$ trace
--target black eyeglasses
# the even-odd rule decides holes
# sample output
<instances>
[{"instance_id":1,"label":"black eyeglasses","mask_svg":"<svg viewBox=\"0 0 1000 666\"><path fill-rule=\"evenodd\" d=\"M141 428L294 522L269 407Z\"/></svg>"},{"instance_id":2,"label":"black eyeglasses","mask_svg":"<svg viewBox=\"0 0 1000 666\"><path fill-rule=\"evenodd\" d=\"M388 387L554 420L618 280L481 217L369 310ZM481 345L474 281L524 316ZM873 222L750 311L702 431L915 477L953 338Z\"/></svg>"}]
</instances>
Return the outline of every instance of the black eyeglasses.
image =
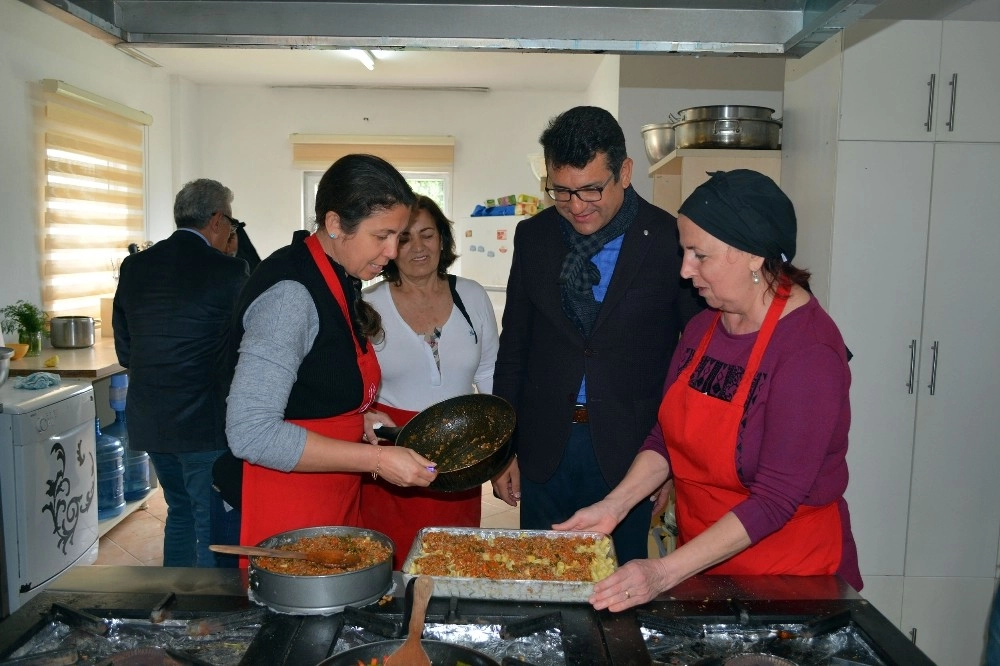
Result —
<instances>
[{"instance_id":1,"label":"black eyeglasses","mask_svg":"<svg viewBox=\"0 0 1000 666\"><path fill-rule=\"evenodd\" d=\"M570 201L575 194L582 202L596 202L602 199L603 191L615 176L613 174L599 186L576 189L556 188L546 188L546 192L554 201L564 203Z\"/></svg>"},{"instance_id":2,"label":"black eyeglasses","mask_svg":"<svg viewBox=\"0 0 1000 666\"><path fill-rule=\"evenodd\" d=\"M220 213L230 224L232 228L232 233L236 233L238 230L243 229L246 225L246 223L239 220L228 215L224 213Z\"/></svg>"}]
</instances>

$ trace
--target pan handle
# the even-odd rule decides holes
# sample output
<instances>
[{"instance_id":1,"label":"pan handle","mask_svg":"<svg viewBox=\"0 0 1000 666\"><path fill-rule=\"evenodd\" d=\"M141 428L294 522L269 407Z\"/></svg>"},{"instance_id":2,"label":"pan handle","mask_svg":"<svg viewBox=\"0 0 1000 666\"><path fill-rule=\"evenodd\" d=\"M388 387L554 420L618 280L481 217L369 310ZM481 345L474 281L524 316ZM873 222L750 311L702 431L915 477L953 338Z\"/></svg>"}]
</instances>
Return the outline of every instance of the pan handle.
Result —
<instances>
[{"instance_id":1,"label":"pan handle","mask_svg":"<svg viewBox=\"0 0 1000 666\"><path fill-rule=\"evenodd\" d=\"M398 427L382 426L374 429L376 436L381 439L387 440L395 443L402 429Z\"/></svg>"}]
</instances>

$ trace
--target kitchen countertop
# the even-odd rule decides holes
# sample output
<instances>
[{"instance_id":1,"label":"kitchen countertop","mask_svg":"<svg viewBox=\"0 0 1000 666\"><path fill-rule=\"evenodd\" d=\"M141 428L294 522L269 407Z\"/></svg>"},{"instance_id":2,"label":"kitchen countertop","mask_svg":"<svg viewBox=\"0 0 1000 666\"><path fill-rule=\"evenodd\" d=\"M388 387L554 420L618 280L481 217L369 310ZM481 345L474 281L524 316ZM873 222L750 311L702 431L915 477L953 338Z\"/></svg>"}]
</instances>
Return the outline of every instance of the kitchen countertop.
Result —
<instances>
[{"instance_id":1,"label":"kitchen countertop","mask_svg":"<svg viewBox=\"0 0 1000 666\"><path fill-rule=\"evenodd\" d=\"M113 337L99 337L94 346L88 348L70 349L59 349L46 345L37 357L24 357L10 363L10 376L25 376L39 371L55 373L67 378L100 379L126 371L118 362ZM44 362L54 355L59 355L59 364L53 368L45 367Z\"/></svg>"}]
</instances>

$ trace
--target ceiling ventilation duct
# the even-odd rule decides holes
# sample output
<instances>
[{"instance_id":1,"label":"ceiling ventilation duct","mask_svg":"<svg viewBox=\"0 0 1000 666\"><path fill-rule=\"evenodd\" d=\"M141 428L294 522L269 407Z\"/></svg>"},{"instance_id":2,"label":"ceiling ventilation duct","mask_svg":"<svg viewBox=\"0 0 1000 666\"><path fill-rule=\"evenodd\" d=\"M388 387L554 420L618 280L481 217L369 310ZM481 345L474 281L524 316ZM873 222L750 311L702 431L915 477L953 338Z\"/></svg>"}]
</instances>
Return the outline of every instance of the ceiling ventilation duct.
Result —
<instances>
[{"instance_id":1,"label":"ceiling ventilation duct","mask_svg":"<svg viewBox=\"0 0 1000 666\"><path fill-rule=\"evenodd\" d=\"M509 4L432 0L414 1L268 0L22 0L114 44L137 46L209 46L228 47L410 49L639 54L669 53L692 54L740 54L762 56L800 56L879 5L883 0L706 0L692 1L634 0L623 2L584 0L550 0Z\"/></svg>"}]
</instances>

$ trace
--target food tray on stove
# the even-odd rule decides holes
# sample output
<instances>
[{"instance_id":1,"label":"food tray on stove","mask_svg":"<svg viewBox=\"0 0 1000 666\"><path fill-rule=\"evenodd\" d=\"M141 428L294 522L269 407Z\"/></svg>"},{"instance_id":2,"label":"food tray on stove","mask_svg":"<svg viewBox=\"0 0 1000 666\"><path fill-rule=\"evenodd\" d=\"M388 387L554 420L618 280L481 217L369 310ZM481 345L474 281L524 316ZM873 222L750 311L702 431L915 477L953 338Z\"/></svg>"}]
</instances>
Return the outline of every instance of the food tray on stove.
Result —
<instances>
[{"instance_id":1,"label":"food tray on stove","mask_svg":"<svg viewBox=\"0 0 1000 666\"><path fill-rule=\"evenodd\" d=\"M433 595L472 599L585 603L593 592L595 582L579 580L543 580L536 578L507 579L453 575L431 575L435 582ZM524 530L480 528L431 527L423 529L418 533L402 566L402 573L404 582L422 573L418 568L417 560L425 553L425 542L430 535L438 534L462 536L466 535L493 542L499 537L519 539L530 538L559 539L580 538L593 542L597 551L593 557L601 561L597 567L603 570L602 578L617 568L617 558L612 540L606 535L598 532L569 532L545 530ZM510 554L514 556L525 556L533 553L523 550Z\"/></svg>"}]
</instances>

